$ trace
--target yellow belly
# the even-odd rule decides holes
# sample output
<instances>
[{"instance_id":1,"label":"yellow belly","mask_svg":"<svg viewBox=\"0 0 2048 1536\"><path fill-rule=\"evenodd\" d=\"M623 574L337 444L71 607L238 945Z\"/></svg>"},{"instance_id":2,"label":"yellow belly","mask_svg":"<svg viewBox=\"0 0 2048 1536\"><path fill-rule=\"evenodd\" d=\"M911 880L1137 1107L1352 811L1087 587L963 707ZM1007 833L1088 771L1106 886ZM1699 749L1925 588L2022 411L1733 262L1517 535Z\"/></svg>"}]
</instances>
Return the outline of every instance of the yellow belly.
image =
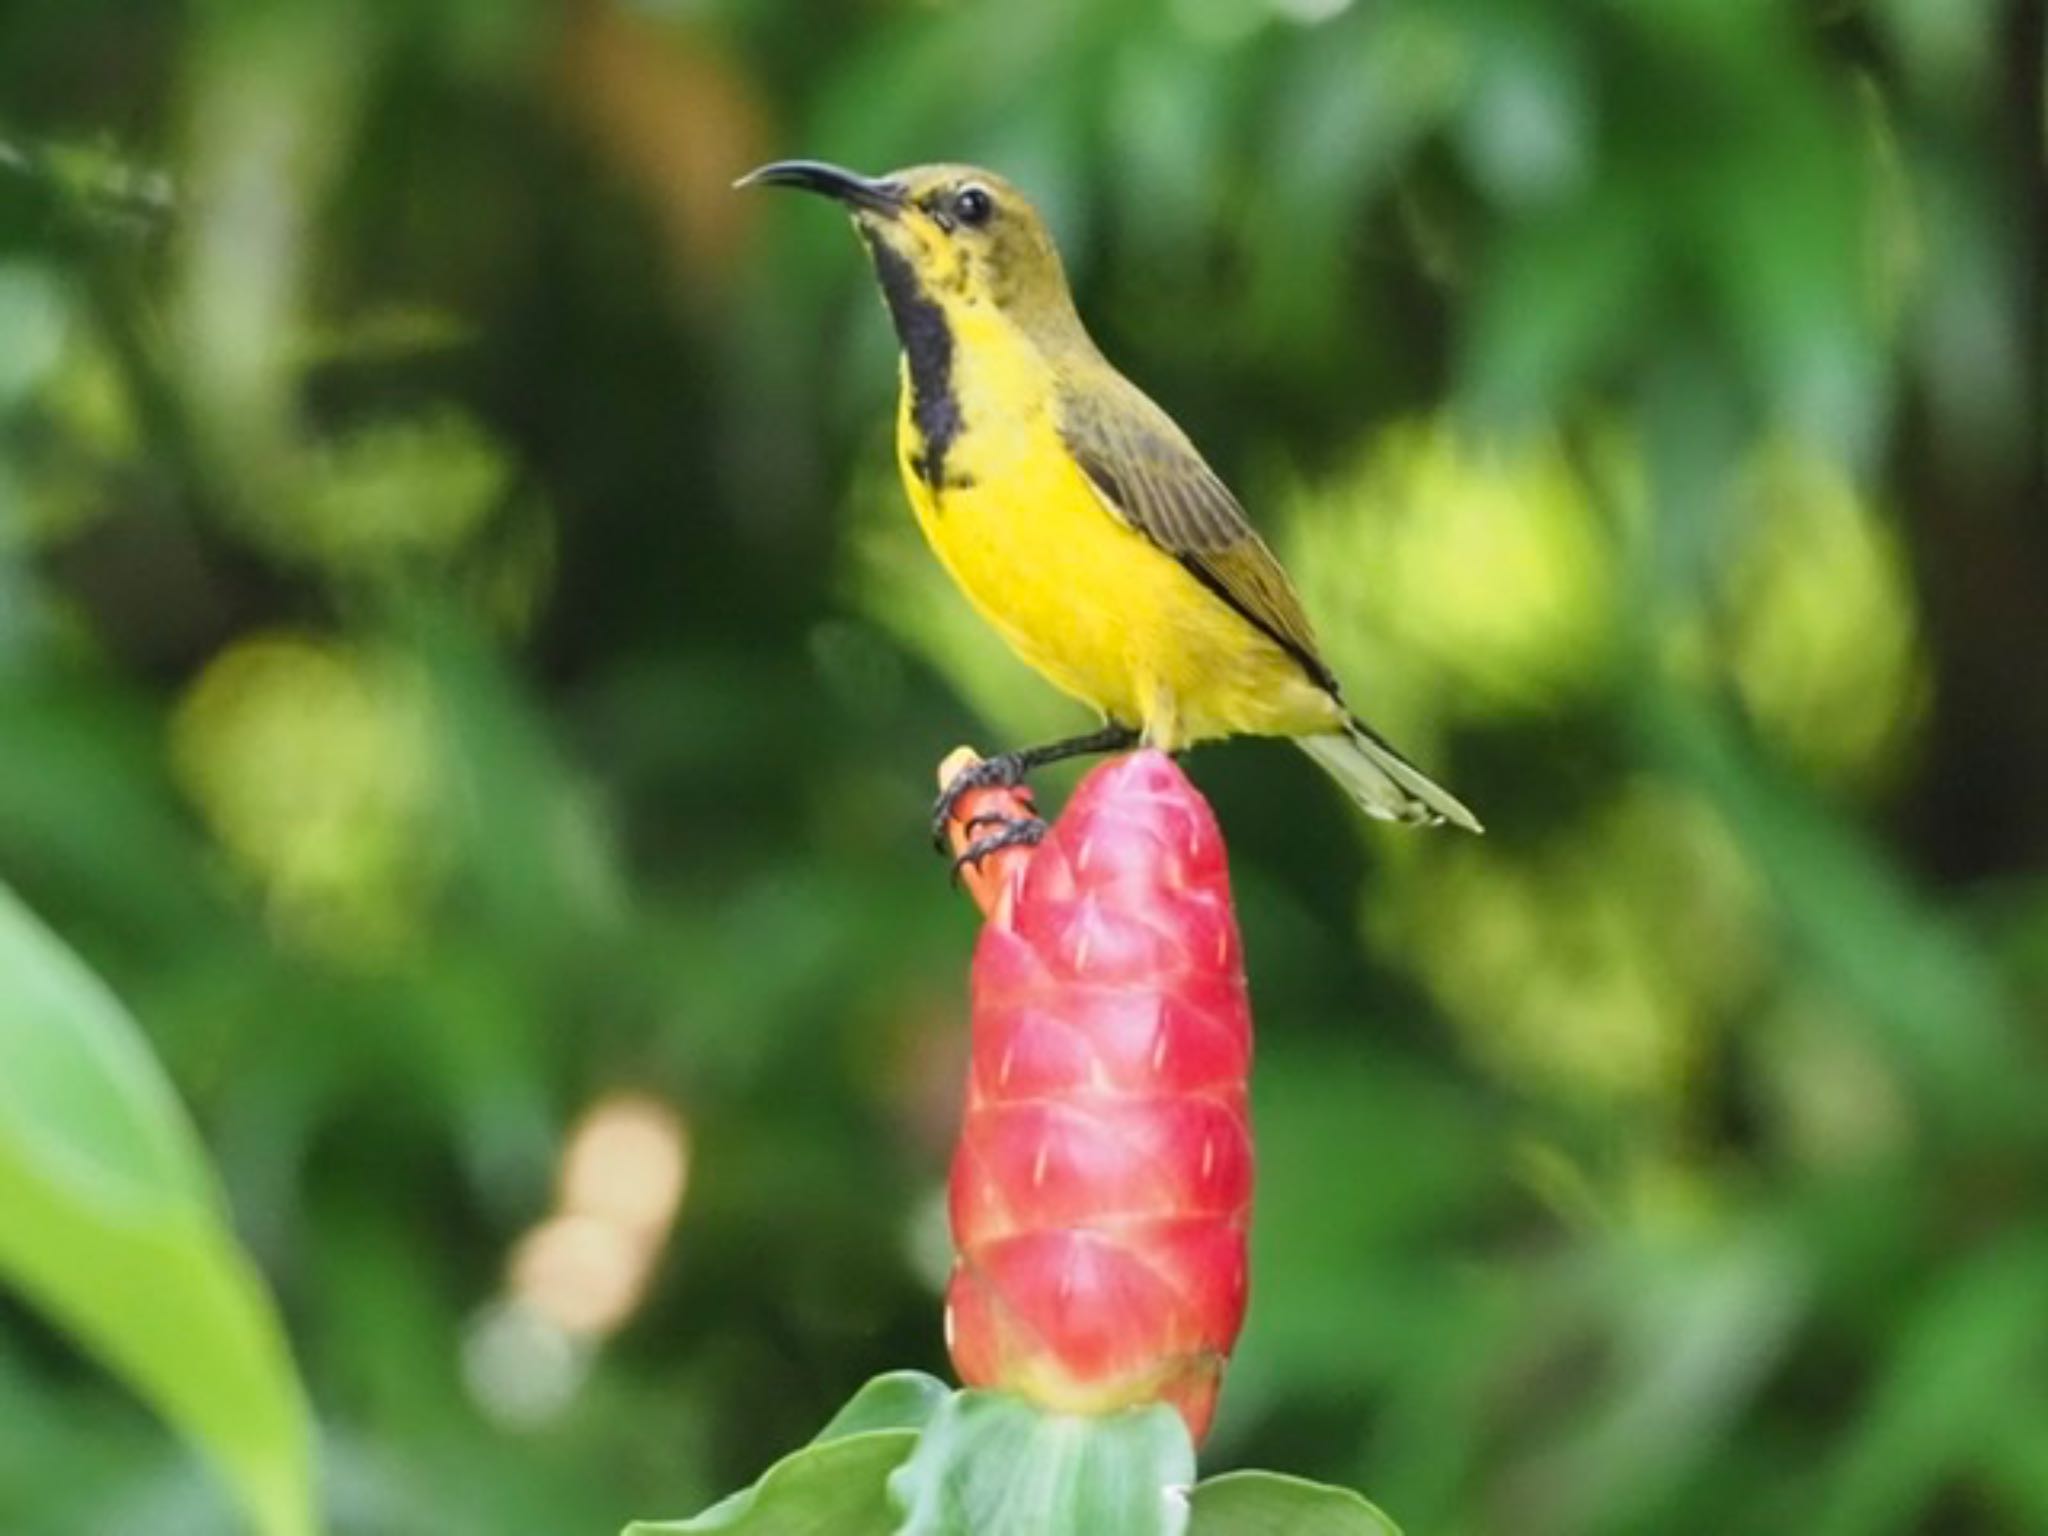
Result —
<instances>
[{"instance_id":1,"label":"yellow belly","mask_svg":"<svg viewBox=\"0 0 2048 1536\"><path fill-rule=\"evenodd\" d=\"M910 466L918 446L906 412L898 437L905 486L923 532L938 558L978 611L1028 664L1061 689L1117 722L1141 729L1148 743L1168 749L1227 734L1297 735L1342 728L1343 710L1288 654L1196 580L1179 562L1126 525L1102 502L1045 417L973 419L945 456L947 487L934 491Z\"/></svg>"}]
</instances>

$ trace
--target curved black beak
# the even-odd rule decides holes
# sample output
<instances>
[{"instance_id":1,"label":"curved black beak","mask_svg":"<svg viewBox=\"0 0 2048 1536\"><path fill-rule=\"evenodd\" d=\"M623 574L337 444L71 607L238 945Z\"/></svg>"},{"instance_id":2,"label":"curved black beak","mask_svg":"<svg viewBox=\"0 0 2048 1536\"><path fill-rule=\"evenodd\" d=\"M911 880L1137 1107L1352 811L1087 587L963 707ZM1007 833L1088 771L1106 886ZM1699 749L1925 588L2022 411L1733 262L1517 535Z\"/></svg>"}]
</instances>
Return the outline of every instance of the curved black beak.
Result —
<instances>
[{"instance_id":1,"label":"curved black beak","mask_svg":"<svg viewBox=\"0 0 2048 1536\"><path fill-rule=\"evenodd\" d=\"M735 189L757 186L784 186L812 192L838 200L850 207L894 218L905 204L905 189L900 183L884 179L872 179L827 163L807 160L778 161L756 169L734 183Z\"/></svg>"}]
</instances>

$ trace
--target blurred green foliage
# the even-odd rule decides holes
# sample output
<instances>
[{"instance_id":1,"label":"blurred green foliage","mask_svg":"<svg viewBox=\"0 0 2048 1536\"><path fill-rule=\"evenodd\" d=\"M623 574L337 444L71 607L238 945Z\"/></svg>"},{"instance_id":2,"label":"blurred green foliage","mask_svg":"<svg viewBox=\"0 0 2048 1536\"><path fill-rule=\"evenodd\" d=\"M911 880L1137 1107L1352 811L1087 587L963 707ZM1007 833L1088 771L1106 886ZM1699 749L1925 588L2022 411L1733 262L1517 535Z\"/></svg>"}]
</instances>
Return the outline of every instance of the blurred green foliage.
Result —
<instances>
[{"instance_id":1,"label":"blurred green foliage","mask_svg":"<svg viewBox=\"0 0 2048 1536\"><path fill-rule=\"evenodd\" d=\"M1230 832L1262 1033L1253 1312L1203 1470L1260 1464L1365 1489L1411 1532L1971 1532L2048 1529L2048 1122L2039 1108L2048 984L2048 529L2042 7L2027 0L1076 0L814 7L768 0L133 6L82 0L0 11L0 874L127 1002L195 1114L246 1245L274 1287L319 1420L323 1506L337 1533L598 1532L746 1484L879 1369L941 1365L936 1293L970 916L922 842L933 764L962 738L991 748L1079 722L981 632L916 545L889 471L891 345L855 246L820 208L730 195L730 178L772 155L988 161L1040 195L1104 347L1189 426L1282 549L1360 706L1483 814L1483 842L1361 825L1292 753L1246 743L1191 760ZM228 1494L38 1313L0 1299L0 1514L31 1536L227 1529ZM137 1321L172 1336L191 1321L167 1289Z\"/></svg>"}]
</instances>

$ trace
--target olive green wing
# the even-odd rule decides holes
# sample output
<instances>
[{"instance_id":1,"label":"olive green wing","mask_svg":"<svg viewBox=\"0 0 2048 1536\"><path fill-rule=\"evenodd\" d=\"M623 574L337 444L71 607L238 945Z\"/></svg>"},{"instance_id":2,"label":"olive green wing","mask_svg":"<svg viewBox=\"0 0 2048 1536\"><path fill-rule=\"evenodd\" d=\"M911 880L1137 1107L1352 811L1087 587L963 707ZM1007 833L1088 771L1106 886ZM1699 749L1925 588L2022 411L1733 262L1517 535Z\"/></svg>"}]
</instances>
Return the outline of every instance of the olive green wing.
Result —
<instances>
[{"instance_id":1,"label":"olive green wing","mask_svg":"<svg viewBox=\"0 0 2048 1536\"><path fill-rule=\"evenodd\" d=\"M1182 564L1205 587L1291 655L1318 684L1340 697L1338 682L1318 654L1313 631L1289 578L1230 492L1172 420L1134 386L1115 376L1069 392L1059 403L1061 438L1114 514Z\"/></svg>"}]
</instances>

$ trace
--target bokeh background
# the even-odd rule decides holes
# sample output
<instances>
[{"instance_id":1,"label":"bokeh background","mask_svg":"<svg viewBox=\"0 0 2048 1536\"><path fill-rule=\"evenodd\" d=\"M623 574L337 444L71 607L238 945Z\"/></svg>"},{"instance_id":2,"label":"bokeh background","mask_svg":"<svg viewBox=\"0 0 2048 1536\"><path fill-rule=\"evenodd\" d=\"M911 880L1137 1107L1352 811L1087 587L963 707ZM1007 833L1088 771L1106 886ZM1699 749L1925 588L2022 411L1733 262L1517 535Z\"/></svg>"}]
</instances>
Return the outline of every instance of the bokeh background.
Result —
<instances>
[{"instance_id":1,"label":"bokeh background","mask_svg":"<svg viewBox=\"0 0 2048 1536\"><path fill-rule=\"evenodd\" d=\"M302 0L284 5L75 0L0 10L0 879L121 997L186 1105L280 1314L317 1420L324 1519L336 1533L592 1533L701 1506L801 1441L871 1372L943 1365L936 1294L972 915L923 839L934 764L954 744L1016 745L1085 723L983 633L920 548L892 476L893 346L854 241L824 204L727 187L763 159L983 160L1041 199L1098 338L1201 442L1284 555L1360 708L1481 812L1485 840L1364 824L1296 753L1244 742L1189 760L1229 832L1261 1033L1254 1303L1205 1465L1259 1464L1361 1487L1419 1533L2048 1531L2048 462L2044 457L2044 17L2025 0L1064 0L803 5L791 0ZM22 1536L233 1529L225 1486L46 1306L0 1293L0 1524ZM146 1339L183 1335L177 1292L141 1286L127 1314ZM188 1398L234 1391L192 1362Z\"/></svg>"}]
</instances>

